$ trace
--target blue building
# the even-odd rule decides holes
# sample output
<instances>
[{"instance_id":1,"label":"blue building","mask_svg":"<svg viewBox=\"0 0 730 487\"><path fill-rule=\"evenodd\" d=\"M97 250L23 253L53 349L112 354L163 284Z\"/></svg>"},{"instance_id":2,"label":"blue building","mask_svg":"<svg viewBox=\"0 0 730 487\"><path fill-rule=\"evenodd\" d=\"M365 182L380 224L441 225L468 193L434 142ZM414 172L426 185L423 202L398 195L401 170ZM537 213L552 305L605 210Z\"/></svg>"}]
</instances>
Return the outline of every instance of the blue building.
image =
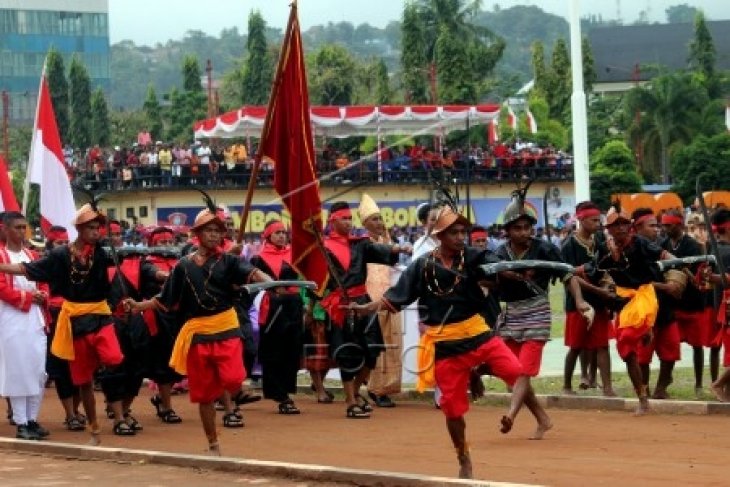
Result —
<instances>
[{"instance_id":1,"label":"blue building","mask_svg":"<svg viewBox=\"0 0 730 487\"><path fill-rule=\"evenodd\" d=\"M8 92L10 96L10 121L21 122L34 120L40 75L47 52L53 46L63 55L66 70L74 54L78 54L88 70L93 89L100 85L108 94L111 85L110 74L110 56L108 10L108 0L0 0L0 89Z\"/></svg>"}]
</instances>

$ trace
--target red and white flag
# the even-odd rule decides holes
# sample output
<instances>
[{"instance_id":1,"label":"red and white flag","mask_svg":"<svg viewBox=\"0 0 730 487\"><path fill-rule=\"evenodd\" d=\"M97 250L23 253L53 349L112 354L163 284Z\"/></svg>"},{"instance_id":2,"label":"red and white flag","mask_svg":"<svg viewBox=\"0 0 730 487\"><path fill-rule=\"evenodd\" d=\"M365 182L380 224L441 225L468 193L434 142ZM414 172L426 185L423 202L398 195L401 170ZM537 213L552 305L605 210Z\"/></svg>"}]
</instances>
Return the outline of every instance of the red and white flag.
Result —
<instances>
[{"instance_id":1,"label":"red and white flag","mask_svg":"<svg viewBox=\"0 0 730 487\"><path fill-rule=\"evenodd\" d=\"M511 129L516 131L517 129L517 118L515 114L510 105L506 105L507 111L507 124Z\"/></svg>"},{"instance_id":2,"label":"red and white flag","mask_svg":"<svg viewBox=\"0 0 730 487\"><path fill-rule=\"evenodd\" d=\"M52 225L59 225L67 228L71 240L75 239L77 233L72 224L76 211L71 185L64 158L53 106L44 70L41 80L27 175L27 182L40 184L40 204L41 226L45 234ZM24 211L27 203L27 186L24 201Z\"/></svg>"},{"instance_id":3,"label":"red and white flag","mask_svg":"<svg viewBox=\"0 0 730 487\"><path fill-rule=\"evenodd\" d=\"M531 134L535 134L537 131L537 124L536 120L534 116L529 109L526 109L526 120L528 128Z\"/></svg>"},{"instance_id":4,"label":"red and white flag","mask_svg":"<svg viewBox=\"0 0 730 487\"><path fill-rule=\"evenodd\" d=\"M6 162L2 156L0 156L0 211L21 211L15 195L11 181L9 177Z\"/></svg>"}]
</instances>

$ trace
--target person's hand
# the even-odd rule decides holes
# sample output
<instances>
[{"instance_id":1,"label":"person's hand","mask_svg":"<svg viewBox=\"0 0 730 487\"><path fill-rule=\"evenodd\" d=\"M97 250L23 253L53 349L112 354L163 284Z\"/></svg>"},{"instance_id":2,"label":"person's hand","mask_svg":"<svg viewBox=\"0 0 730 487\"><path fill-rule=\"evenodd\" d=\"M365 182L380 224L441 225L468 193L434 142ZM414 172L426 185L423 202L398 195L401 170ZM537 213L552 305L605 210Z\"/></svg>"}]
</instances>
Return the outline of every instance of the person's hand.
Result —
<instances>
[{"instance_id":1,"label":"person's hand","mask_svg":"<svg viewBox=\"0 0 730 487\"><path fill-rule=\"evenodd\" d=\"M380 306L380 302L371 302L363 304L359 304L354 302L351 302L344 306L343 307L359 316L365 316L377 312Z\"/></svg>"},{"instance_id":2,"label":"person's hand","mask_svg":"<svg viewBox=\"0 0 730 487\"><path fill-rule=\"evenodd\" d=\"M238 243L234 243L229 249L227 253L239 256L242 252L243 248L242 244Z\"/></svg>"},{"instance_id":3,"label":"person's hand","mask_svg":"<svg viewBox=\"0 0 730 487\"><path fill-rule=\"evenodd\" d=\"M404 243L400 248L400 252L408 255L412 255L413 249L413 245L410 243Z\"/></svg>"},{"instance_id":4,"label":"person's hand","mask_svg":"<svg viewBox=\"0 0 730 487\"><path fill-rule=\"evenodd\" d=\"M304 325L306 326L310 326L313 322L314 321L312 312L310 310L306 310L304 314Z\"/></svg>"},{"instance_id":5,"label":"person's hand","mask_svg":"<svg viewBox=\"0 0 730 487\"><path fill-rule=\"evenodd\" d=\"M131 298L127 298L122 301L123 309L128 313L135 313L139 311L139 303Z\"/></svg>"},{"instance_id":6,"label":"person's hand","mask_svg":"<svg viewBox=\"0 0 730 487\"><path fill-rule=\"evenodd\" d=\"M33 304L39 305L43 305L46 301L47 300L47 296L45 292L39 291L35 290L37 291L33 291L31 300Z\"/></svg>"}]
</instances>

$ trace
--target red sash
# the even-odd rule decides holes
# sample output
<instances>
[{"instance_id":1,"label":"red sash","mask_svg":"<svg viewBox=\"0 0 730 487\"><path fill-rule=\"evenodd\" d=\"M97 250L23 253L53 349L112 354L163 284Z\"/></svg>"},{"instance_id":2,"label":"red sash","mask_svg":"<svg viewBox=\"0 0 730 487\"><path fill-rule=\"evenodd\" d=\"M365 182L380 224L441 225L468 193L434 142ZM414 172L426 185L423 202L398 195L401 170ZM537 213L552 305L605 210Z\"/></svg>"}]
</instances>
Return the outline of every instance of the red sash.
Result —
<instances>
[{"instance_id":1,"label":"red sash","mask_svg":"<svg viewBox=\"0 0 730 487\"><path fill-rule=\"evenodd\" d=\"M341 328L344 325L347 312L342 306L347 305L348 301L345 297L342 289L338 289L332 291L320 301L321 306L325 309L333 324ZM347 294L350 300L360 297L367 294L367 290L365 284L361 284L347 289Z\"/></svg>"}]
</instances>

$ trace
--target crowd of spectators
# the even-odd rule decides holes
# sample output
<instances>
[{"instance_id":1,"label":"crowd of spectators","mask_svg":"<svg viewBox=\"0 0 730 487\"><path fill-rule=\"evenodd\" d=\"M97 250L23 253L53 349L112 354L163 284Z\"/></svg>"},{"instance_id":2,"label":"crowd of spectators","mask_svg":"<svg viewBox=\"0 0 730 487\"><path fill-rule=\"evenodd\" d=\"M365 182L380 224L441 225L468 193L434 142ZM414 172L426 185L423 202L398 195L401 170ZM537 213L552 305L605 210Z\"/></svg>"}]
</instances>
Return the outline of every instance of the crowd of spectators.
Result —
<instances>
[{"instance_id":1,"label":"crowd of spectators","mask_svg":"<svg viewBox=\"0 0 730 487\"><path fill-rule=\"evenodd\" d=\"M512 144L500 143L492 147L445 148L437 151L418 144L412 146L384 147L374 153L364 154L358 149L347 152L338 151L331 144L317 151L317 168L323 184L343 184L364 182L417 183L441 178L478 181L537 179L562 179L572 177L572 157L550 146L542 147L518 141ZM192 144L172 144L140 138L143 143L135 143L130 147L119 146L103 148L97 145L86 150L75 150L68 146L64 149L64 156L72 178L93 190L116 190L152 187L217 186L243 186L248 184L251 175L254 149L239 141L232 143L197 141ZM257 185L273 185L273 166L267 161L261 161Z\"/></svg>"}]
</instances>

